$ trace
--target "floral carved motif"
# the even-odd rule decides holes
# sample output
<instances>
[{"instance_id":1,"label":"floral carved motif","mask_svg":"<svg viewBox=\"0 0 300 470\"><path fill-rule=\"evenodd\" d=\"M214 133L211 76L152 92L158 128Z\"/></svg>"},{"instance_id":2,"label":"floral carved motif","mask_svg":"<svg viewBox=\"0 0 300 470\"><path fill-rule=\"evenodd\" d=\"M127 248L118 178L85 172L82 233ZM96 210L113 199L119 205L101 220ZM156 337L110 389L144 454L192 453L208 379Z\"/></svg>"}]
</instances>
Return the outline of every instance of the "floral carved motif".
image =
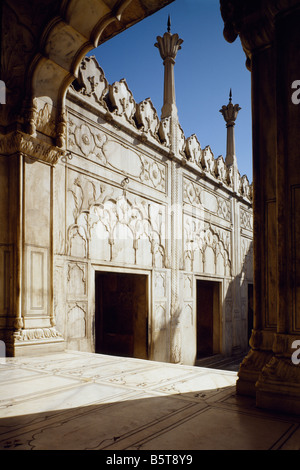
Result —
<instances>
[{"instance_id":1,"label":"floral carved motif","mask_svg":"<svg viewBox=\"0 0 300 470\"><path fill-rule=\"evenodd\" d=\"M72 242L76 236L78 238L76 246L80 246L78 242L80 237L85 248L96 232L99 233L99 223L106 233L105 238L112 247L115 243L116 237L121 237L124 232L122 226L127 227L133 249L137 250L139 245L139 241L146 238L149 242L151 246L151 252L153 256L153 265L155 265L155 260L160 257L165 260L165 250L163 242L163 215L156 205L152 204L148 204L144 201L131 201L124 195L116 197L113 194L113 190L103 184L91 180L91 179L82 176L76 178L69 190L73 200L73 223L70 224L68 230L68 253L72 255ZM81 258L85 256L85 250L83 250Z\"/></svg>"},{"instance_id":2,"label":"floral carved motif","mask_svg":"<svg viewBox=\"0 0 300 470\"><path fill-rule=\"evenodd\" d=\"M202 152L200 144L195 134L194 134L186 139L186 144L185 148L187 156L190 161L195 163L199 166L201 166L201 164Z\"/></svg>"},{"instance_id":3,"label":"floral carved motif","mask_svg":"<svg viewBox=\"0 0 300 470\"><path fill-rule=\"evenodd\" d=\"M165 192L166 186L166 167L162 164L128 146L110 138L104 133L94 126L83 123L78 124L70 117L68 122L69 126L68 131L68 148L72 151L83 155L89 158L97 161L104 166L108 166L148 185L160 191Z\"/></svg>"},{"instance_id":4,"label":"floral carved motif","mask_svg":"<svg viewBox=\"0 0 300 470\"><path fill-rule=\"evenodd\" d=\"M202 157L202 164L205 170L214 176L215 168L215 160L212 152L209 146L208 146L203 150Z\"/></svg>"},{"instance_id":5,"label":"floral carved motif","mask_svg":"<svg viewBox=\"0 0 300 470\"><path fill-rule=\"evenodd\" d=\"M91 56L92 57L85 57L82 61L79 70L77 81L73 85L73 87L79 88L79 93L86 96L91 98L101 105L107 110L107 105L104 99L108 92L108 83L105 77L104 73L102 69L99 65L95 57Z\"/></svg>"},{"instance_id":6,"label":"floral carved motif","mask_svg":"<svg viewBox=\"0 0 300 470\"><path fill-rule=\"evenodd\" d=\"M230 201L224 199L220 197L220 198L217 199L218 208L217 209L217 213L219 216L220 217L228 221L232 220L231 219L231 206Z\"/></svg>"},{"instance_id":7,"label":"floral carved motif","mask_svg":"<svg viewBox=\"0 0 300 470\"><path fill-rule=\"evenodd\" d=\"M160 123L157 113L149 97L137 105L136 112L136 118L138 126L143 133L149 134L158 141L158 131Z\"/></svg>"},{"instance_id":8,"label":"floral carved motif","mask_svg":"<svg viewBox=\"0 0 300 470\"><path fill-rule=\"evenodd\" d=\"M119 82L115 82L111 85L109 85L109 98L113 108L113 114L120 116L124 116L127 121L132 124L135 125L134 117L136 109L136 104L131 91L129 89L127 83L125 79L121 79Z\"/></svg>"},{"instance_id":9,"label":"floral carved motif","mask_svg":"<svg viewBox=\"0 0 300 470\"><path fill-rule=\"evenodd\" d=\"M201 206L201 190L199 186L190 181L186 179L184 179L183 198L185 203L186 202L192 204L192 205Z\"/></svg>"},{"instance_id":10,"label":"floral carved motif","mask_svg":"<svg viewBox=\"0 0 300 470\"><path fill-rule=\"evenodd\" d=\"M241 207L240 210L240 215L241 227L248 230L253 230L253 217L251 212L247 211Z\"/></svg>"}]
</instances>

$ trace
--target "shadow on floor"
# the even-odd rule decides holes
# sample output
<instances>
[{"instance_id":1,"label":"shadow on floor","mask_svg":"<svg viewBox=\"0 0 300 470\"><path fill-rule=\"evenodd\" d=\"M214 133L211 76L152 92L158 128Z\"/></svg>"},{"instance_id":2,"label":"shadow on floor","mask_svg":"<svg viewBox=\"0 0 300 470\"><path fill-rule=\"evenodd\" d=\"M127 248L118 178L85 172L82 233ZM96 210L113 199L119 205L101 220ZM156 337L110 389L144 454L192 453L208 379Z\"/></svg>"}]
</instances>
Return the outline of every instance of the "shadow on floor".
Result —
<instances>
[{"instance_id":1,"label":"shadow on floor","mask_svg":"<svg viewBox=\"0 0 300 470\"><path fill-rule=\"evenodd\" d=\"M299 449L299 442L296 435L299 430L299 420L283 416L278 417L271 413L256 409L253 400L235 396L235 387L231 387L180 394L171 394L166 396L136 397L108 402L70 408L63 409L64 403L59 404L62 409L5 418L0 419L0 449L5 450L163 450L257 450L280 449L288 445L294 450ZM94 384L88 384L82 392L86 393L88 387Z\"/></svg>"}]
</instances>

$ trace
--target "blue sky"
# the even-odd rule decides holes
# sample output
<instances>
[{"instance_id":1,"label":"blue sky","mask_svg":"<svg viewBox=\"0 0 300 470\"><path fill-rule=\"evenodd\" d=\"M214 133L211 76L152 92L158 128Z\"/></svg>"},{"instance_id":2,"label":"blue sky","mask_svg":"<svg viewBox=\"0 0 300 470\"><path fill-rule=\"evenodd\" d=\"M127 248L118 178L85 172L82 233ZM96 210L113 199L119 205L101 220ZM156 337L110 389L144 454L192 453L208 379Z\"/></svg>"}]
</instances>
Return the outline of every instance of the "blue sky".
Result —
<instances>
[{"instance_id":1,"label":"blue sky","mask_svg":"<svg viewBox=\"0 0 300 470\"><path fill-rule=\"evenodd\" d=\"M140 102L150 96L160 118L163 101L163 64L158 50L154 45L157 35L162 36L167 29L167 21L169 13L171 18L171 33L177 33L184 42L177 55L175 69L175 78L176 100L180 124L186 137L196 134L202 148L209 144L215 157L226 154L226 128L224 119L219 111L224 104L228 104L230 87L233 94L233 104L238 103L241 108L235 125L236 150L239 172L246 175L252 182L252 142L251 119L251 76L245 65L245 56L239 38L232 44L227 43L223 36L223 21L221 17L218 0L177 0L173 3L93 50L87 55L95 55L109 83L125 78L136 102Z\"/></svg>"}]
</instances>

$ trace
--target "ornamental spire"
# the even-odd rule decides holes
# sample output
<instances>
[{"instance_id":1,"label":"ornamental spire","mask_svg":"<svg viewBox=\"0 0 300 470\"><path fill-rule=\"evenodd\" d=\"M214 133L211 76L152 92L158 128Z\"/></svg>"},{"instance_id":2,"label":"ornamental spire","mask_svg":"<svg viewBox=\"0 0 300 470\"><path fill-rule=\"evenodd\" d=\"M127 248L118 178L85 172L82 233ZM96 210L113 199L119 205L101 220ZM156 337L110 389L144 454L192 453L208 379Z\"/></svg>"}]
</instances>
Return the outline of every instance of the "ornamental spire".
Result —
<instances>
[{"instance_id":1,"label":"ornamental spire","mask_svg":"<svg viewBox=\"0 0 300 470\"><path fill-rule=\"evenodd\" d=\"M158 49L163 60L164 68L164 100L161 117L162 119L170 116L177 117L177 111L175 95L175 89L174 68L176 56L178 51L181 47L183 40L179 38L178 34L171 34L171 21L169 15L167 26L167 32L164 33L163 37L158 36L155 45Z\"/></svg>"},{"instance_id":2,"label":"ornamental spire","mask_svg":"<svg viewBox=\"0 0 300 470\"><path fill-rule=\"evenodd\" d=\"M170 14L168 17L167 30L170 34L171 31L171 25Z\"/></svg>"},{"instance_id":3,"label":"ornamental spire","mask_svg":"<svg viewBox=\"0 0 300 470\"><path fill-rule=\"evenodd\" d=\"M235 140L234 129L235 123L238 113L241 109L238 104L232 105L232 91L230 88L229 98L229 102L227 106L223 105L220 111L223 116L226 123L227 131L227 146L226 157L225 161L228 167L234 164L237 165L235 151Z\"/></svg>"}]
</instances>

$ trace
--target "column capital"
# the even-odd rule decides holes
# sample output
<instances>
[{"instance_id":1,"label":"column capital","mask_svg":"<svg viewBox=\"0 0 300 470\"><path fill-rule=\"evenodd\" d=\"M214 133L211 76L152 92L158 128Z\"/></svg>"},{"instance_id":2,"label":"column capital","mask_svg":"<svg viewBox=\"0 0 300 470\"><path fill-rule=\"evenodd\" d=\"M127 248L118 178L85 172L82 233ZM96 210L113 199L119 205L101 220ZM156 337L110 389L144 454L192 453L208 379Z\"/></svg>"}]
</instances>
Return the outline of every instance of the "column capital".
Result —
<instances>
[{"instance_id":1,"label":"column capital","mask_svg":"<svg viewBox=\"0 0 300 470\"><path fill-rule=\"evenodd\" d=\"M175 95L175 87L174 70L175 60L178 52L181 48L182 41L177 33L171 35L170 28L170 18L169 16L168 25L168 30L162 37L157 35L157 43L154 44L159 50L162 60L163 58L164 72L164 101L162 109L162 113L161 118L170 117L177 118L177 111Z\"/></svg>"},{"instance_id":2,"label":"column capital","mask_svg":"<svg viewBox=\"0 0 300 470\"><path fill-rule=\"evenodd\" d=\"M236 125L235 124L235 122L237 118L238 113L241 109L239 105L239 104L232 105L232 93L230 89L229 102L227 106L223 105L221 109L220 108L220 112L223 116L227 127Z\"/></svg>"},{"instance_id":3,"label":"column capital","mask_svg":"<svg viewBox=\"0 0 300 470\"><path fill-rule=\"evenodd\" d=\"M235 41L239 35L243 48L247 58L246 64L250 71L252 54L258 49L269 46L274 41L275 35L275 21L278 14L287 12L287 11L299 6L299 0L220 0L220 5L221 13L224 23L224 28L223 33L226 40L231 43Z\"/></svg>"}]
</instances>

